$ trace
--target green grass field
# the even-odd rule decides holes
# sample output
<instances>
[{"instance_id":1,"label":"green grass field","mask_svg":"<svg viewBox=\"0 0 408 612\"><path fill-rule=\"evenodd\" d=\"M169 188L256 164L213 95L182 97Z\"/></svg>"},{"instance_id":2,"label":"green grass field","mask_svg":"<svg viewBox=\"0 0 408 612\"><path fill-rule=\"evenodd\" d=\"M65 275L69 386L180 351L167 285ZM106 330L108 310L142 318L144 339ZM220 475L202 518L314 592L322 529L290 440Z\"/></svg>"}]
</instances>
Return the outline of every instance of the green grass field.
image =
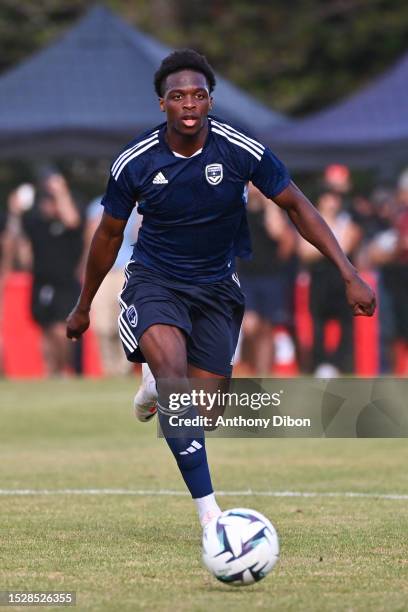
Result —
<instances>
[{"instance_id":1,"label":"green grass field","mask_svg":"<svg viewBox=\"0 0 408 612\"><path fill-rule=\"evenodd\" d=\"M155 424L140 425L132 416L131 401L136 385L134 380L121 379L100 381L0 382L0 590L76 590L78 610L244 611L248 610L305 611L408 611L408 498L387 499L374 494L408 494L408 445L406 440L211 439L207 446L216 489L235 493L218 497L223 507L251 506L268 516L278 529L281 545L281 560L269 577L254 586L238 589L219 584L201 565L200 532L192 502L186 495L163 494L162 490L185 492L173 459L163 440L157 438ZM265 492L312 492L318 495L309 497L267 496ZM55 493L19 495L15 492L30 489ZM134 494L102 493L102 489L130 490ZM369 497L350 497L342 494L352 492L373 494ZM253 490L251 496L238 493Z\"/></svg>"}]
</instances>

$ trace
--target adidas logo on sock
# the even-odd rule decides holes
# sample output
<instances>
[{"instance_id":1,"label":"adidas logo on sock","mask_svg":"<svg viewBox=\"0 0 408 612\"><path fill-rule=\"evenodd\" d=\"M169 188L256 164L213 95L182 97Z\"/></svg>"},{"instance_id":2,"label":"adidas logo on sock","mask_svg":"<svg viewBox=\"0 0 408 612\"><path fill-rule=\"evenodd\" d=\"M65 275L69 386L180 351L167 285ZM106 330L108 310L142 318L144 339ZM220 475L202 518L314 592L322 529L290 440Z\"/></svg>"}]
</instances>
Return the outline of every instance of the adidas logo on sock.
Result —
<instances>
[{"instance_id":1,"label":"adidas logo on sock","mask_svg":"<svg viewBox=\"0 0 408 612\"><path fill-rule=\"evenodd\" d=\"M162 172L158 172L154 178L152 182L154 183L152 184L167 184L168 182L168 181L165 177Z\"/></svg>"},{"instance_id":2,"label":"adidas logo on sock","mask_svg":"<svg viewBox=\"0 0 408 612\"><path fill-rule=\"evenodd\" d=\"M194 440L193 440L191 444L186 450L179 453L181 455L186 455L191 454L202 448L202 446L198 441Z\"/></svg>"}]
</instances>

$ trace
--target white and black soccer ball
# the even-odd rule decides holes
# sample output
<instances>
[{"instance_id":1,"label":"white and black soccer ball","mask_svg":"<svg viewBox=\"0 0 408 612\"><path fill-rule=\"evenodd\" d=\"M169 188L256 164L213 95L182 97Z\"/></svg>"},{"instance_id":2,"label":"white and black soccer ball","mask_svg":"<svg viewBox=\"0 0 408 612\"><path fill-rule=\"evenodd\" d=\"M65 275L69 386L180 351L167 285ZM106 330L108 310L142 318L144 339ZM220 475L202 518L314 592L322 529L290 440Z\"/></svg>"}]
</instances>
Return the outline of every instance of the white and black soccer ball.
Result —
<instances>
[{"instance_id":1,"label":"white and black soccer ball","mask_svg":"<svg viewBox=\"0 0 408 612\"><path fill-rule=\"evenodd\" d=\"M208 570L219 580L227 584L238 586L248 585L261 580L272 570L279 557L279 540L275 529L267 518L255 510L243 508L236 508L225 511L205 527L203 534L203 561Z\"/></svg>"}]
</instances>

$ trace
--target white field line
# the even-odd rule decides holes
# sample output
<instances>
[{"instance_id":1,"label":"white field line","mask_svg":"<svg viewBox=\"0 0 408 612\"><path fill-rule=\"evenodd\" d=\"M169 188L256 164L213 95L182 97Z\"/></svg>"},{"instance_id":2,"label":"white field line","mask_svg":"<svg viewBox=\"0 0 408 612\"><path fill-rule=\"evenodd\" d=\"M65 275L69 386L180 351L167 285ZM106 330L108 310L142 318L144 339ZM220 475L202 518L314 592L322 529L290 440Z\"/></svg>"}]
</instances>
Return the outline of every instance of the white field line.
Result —
<instances>
[{"instance_id":1,"label":"white field line","mask_svg":"<svg viewBox=\"0 0 408 612\"><path fill-rule=\"evenodd\" d=\"M0 496L43 496L76 495L90 496L97 495L150 496L186 496L189 494L183 491L162 489L157 490L107 489L58 489L54 490L48 489L0 489ZM408 494L353 492L310 492L288 491L258 491L246 490L228 491L220 490L215 493L220 496L229 497L250 497L254 496L278 498L282 497L287 498L362 498L392 500L408 500Z\"/></svg>"}]
</instances>

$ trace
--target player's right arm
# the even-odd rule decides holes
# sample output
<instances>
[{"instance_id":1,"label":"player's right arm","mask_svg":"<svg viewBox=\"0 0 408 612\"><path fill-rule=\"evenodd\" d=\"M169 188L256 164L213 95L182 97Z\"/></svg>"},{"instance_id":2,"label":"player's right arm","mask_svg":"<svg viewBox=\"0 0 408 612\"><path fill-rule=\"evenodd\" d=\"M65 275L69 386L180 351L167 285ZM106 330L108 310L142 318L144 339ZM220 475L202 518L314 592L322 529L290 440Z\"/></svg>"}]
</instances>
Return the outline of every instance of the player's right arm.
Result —
<instances>
[{"instance_id":1,"label":"player's right arm","mask_svg":"<svg viewBox=\"0 0 408 612\"><path fill-rule=\"evenodd\" d=\"M75 339L79 338L86 330L89 326L90 320L89 314L92 301L103 280L115 262L118 252L122 243L124 229L128 220L114 218L105 212L96 230L92 240L86 264L83 286L80 296L76 305L68 317L66 333L68 338Z\"/></svg>"}]
</instances>

